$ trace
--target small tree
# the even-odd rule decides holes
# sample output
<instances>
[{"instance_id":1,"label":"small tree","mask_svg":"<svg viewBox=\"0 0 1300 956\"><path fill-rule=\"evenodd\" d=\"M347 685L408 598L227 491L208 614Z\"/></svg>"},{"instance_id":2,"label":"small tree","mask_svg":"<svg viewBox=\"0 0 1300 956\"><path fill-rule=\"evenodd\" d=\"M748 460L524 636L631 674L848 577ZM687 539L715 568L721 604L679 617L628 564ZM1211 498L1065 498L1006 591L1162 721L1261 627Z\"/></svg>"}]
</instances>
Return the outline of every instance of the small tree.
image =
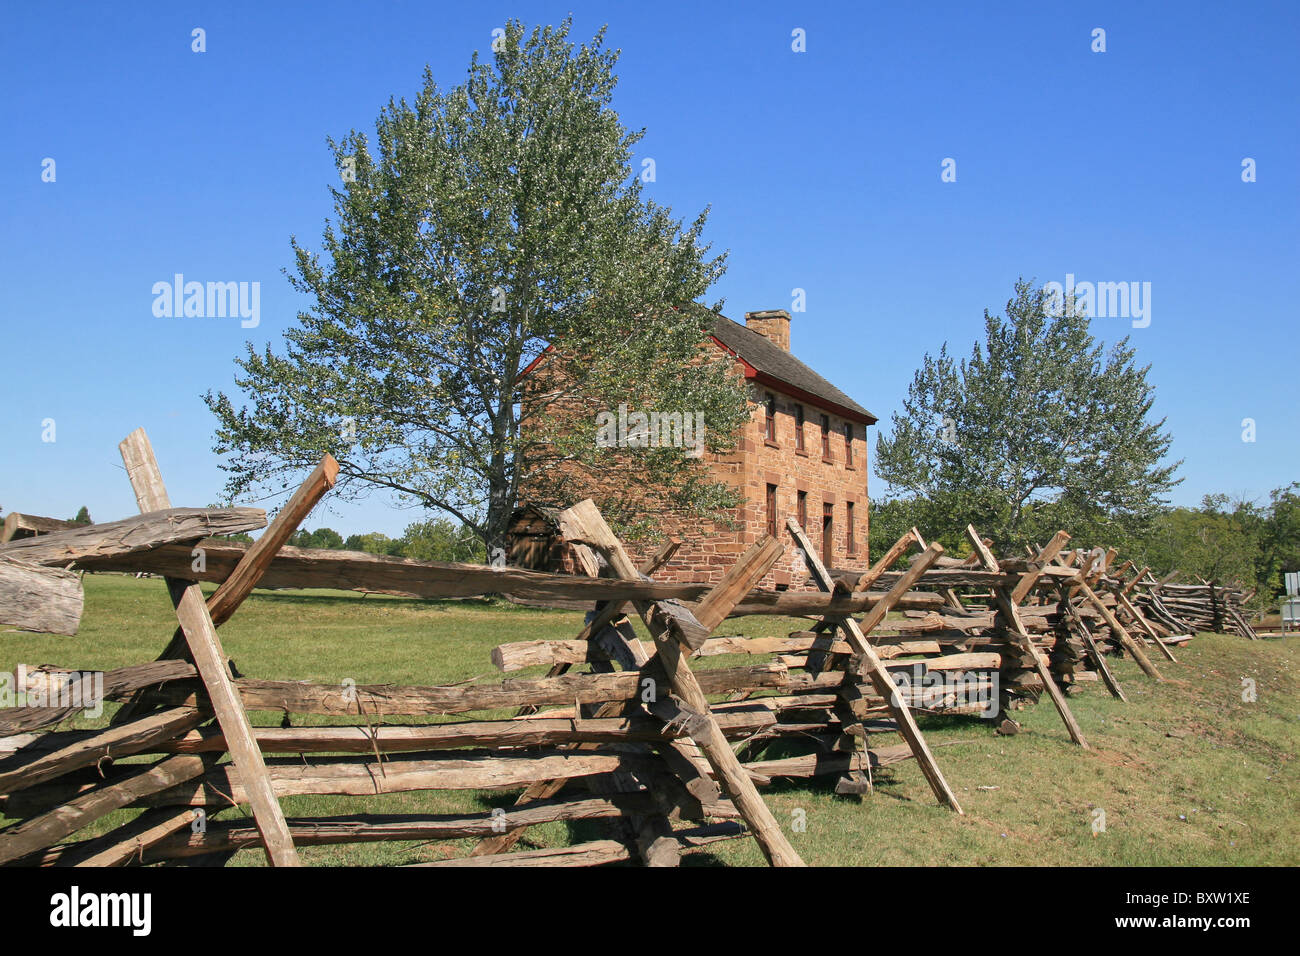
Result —
<instances>
[{"instance_id":1,"label":"small tree","mask_svg":"<svg viewBox=\"0 0 1300 956\"><path fill-rule=\"evenodd\" d=\"M72 520L73 523L81 525L88 525L93 523L87 507L83 505Z\"/></svg>"},{"instance_id":2,"label":"small tree","mask_svg":"<svg viewBox=\"0 0 1300 956\"><path fill-rule=\"evenodd\" d=\"M1162 496L1179 481L1172 476L1180 463L1162 464L1172 439L1150 415L1155 394L1125 337L1105 352L1090 334L1088 318L1073 301L1051 303L1045 290L1020 280L1002 318L985 312L985 342L974 346L968 359L958 362L949 356L945 342L936 358L926 354L901 411L893 415L891 433L878 439L877 472L893 489L928 500L931 515L945 518L929 535L954 535L971 520L1001 548L1015 548L1065 527L1081 541L1116 542L1116 536L1145 528L1166 503Z\"/></svg>"},{"instance_id":3,"label":"small tree","mask_svg":"<svg viewBox=\"0 0 1300 956\"><path fill-rule=\"evenodd\" d=\"M1300 571L1300 482L1294 482L1290 485L1272 490L1266 516L1260 533L1261 545L1257 571L1257 580L1262 592L1272 597L1284 592L1284 573Z\"/></svg>"},{"instance_id":4,"label":"small tree","mask_svg":"<svg viewBox=\"0 0 1300 956\"><path fill-rule=\"evenodd\" d=\"M460 527L445 519L433 519L409 524L401 538L403 556L419 560L465 562L482 561L485 556L482 543L470 528Z\"/></svg>"},{"instance_id":5,"label":"small tree","mask_svg":"<svg viewBox=\"0 0 1300 956\"><path fill-rule=\"evenodd\" d=\"M309 547L320 549L342 549L344 542L343 537L336 531L326 526L315 530L311 533Z\"/></svg>"},{"instance_id":6,"label":"small tree","mask_svg":"<svg viewBox=\"0 0 1300 956\"><path fill-rule=\"evenodd\" d=\"M428 72L415 102L391 101L378 117L376 142L355 131L331 146L343 185L332 190L338 222L325 227L321 256L293 243L297 274L290 281L313 300L279 354L247 348L236 382L252 401L242 408L222 393L205 396L218 421L215 451L229 455L227 492L233 499L255 489L284 488L328 451L340 461L337 494L349 499L383 488L473 530L489 549L502 544L521 481L530 470L555 469L591 450L591 431L574 431L583 447L555 450L554 436L537 427L564 404L564 393L527 406L519 401L520 374L550 344L564 392L604 408L648 397L660 411L704 411L710 450L726 449L748 412L745 392L724 360L697 362L711 317L690 307L723 274L723 257L710 258L700 239L705 212L688 227L643 195L629 156L642 134L627 131L611 107L617 54L602 50L603 31L576 51L568 42L569 20L558 27L532 30L509 21L488 65L473 57L465 84L440 90ZM674 506L697 510L719 502L700 458L665 454L640 478L661 483Z\"/></svg>"},{"instance_id":7,"label":"small tree","mask_svg":"<svg viewBox=\"0 0 1300 956\"><path fill-rule=\"evenodd\" d=\"M374 554L401 555L402 551L402 543L400 539L393 539L384 534L376 532L349 536L344 545L345 550L366 552Z\"/></svg>"}]
</instances>

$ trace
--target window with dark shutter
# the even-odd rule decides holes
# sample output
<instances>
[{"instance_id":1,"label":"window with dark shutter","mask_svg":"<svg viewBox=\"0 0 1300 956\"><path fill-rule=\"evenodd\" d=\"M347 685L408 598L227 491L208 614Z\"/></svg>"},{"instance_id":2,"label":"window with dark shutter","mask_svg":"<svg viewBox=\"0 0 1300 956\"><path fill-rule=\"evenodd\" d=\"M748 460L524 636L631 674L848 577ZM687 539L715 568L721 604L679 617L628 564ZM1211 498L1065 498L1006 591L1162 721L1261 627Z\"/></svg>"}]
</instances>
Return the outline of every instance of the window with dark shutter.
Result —
<instances>
[{"instance_id":1,"label":"window with dark shutter","mask_svg":"<svg viewBox=\"0 0 1300 956\"><path fill-rule=\"evenodd\" d=\"M766 529L768 534L774 537L776 536L777 520L777 516L776 512L777 508L776 498L777 486L772 484L768 484L766 498Z\"/></svg>"},{"instance_id":2,"label":"window with dark shutter","mask_svg":"<svg viewBox=\"0 0 1300 956\"><path fill-rule=\"evenodd\" d=\"M772 394L768 393L766 397L766 440L770 442L775 442L776 438L776 402L775 398Z\"/></svg>"},{"instance_id":3,"label":"window with dark shutter","mask_svg":"<svg viewBox=\"0 0 1300 956\"><path fill-rule=\"evenodd\" d=\"M853 425L847 422L844 427L845 449L845 455L846 467L853 467Z\"/></svg>"},{"instance_id":4,"label":"window with dark shutter","mask_svg":"<svg viewBox=\"0 0 1300 956\"><path fill-rule=\"evenodd\" d=\"M846 502L846 551L848 555L856 555L855 524L854 518L855 506L853 502Z\"/></svg>"},{"instance_id":5,"label":"window with dark shutter","mask_svg":"<svg viewBox=\"0 0 1300 956\"><path fill-rule=\"evenodd\" d=\"M807 491L798 491L797 496L797 520L801 528L807 531L807 522L808 518L807 509Z\"/></svg>"},{"instance_id":6,"label":"window with dark shutter","mask_svg":"<svg viewBox=\"0 0 1300 956\"><path fill-rule=\"evenodd\" d=\"M795 405L795 445L796 451L803 452L805 448L804 430L805 418L804 407L801 405Z\"/></svg>"},{"instance_id":7,"label":"window with dark shutter","mask_svg":"<svg viewBox=\"0 0 1300 956\"><path fill-rule=\"evenodd\" d=\"M833 565L833 504L824 504L823 508L822 531L822 562L829 571Z\"/></svg>"},{"instance_id":8,"label":"window with dark shutter","mask_svg":"<svg viewBox=\"0 0 1300 956\"><path fill-rule=\"evenodd\" d=\"M828 415L821 415L822 458L828 460L831 458L830 439L830 421Z\"/></svg>"}]
</instances>

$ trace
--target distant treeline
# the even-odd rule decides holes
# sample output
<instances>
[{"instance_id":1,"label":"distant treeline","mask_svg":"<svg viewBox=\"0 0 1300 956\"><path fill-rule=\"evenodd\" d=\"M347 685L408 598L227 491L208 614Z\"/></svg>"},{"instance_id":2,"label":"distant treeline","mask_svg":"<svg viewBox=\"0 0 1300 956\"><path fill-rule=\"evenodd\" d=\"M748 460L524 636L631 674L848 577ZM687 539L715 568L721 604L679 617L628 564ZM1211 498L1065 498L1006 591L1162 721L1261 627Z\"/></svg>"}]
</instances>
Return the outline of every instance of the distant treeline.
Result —
<instances>
[{"instance_id":1,"label":"distant treeline","mask_svg":"<svg viewBox=\"0 0 1300 956\"><path fill-rule=\"evenodd\" d=\"M290 539L289 544L296 547L320 549L338 549L404 557L423 560L482 563L486 560L484 548L473 532L446 519L432 519L408 525L401 537L395 538L377 532L351 535L345 539L340 533L328 527L297 531ZM232 536L236 540L252 540L248 535Z\"/></svg>"},{"instance_id":2,"label":"distant treeline","mask_svg":"<svg viewBox=\"0 0 1300 956\"><path fill-rule=\"evenodd\" d=\"M1045 543L1060 527L1073 534L1073 545L1117 547L1121 559L1131 559L1138 566L1149 565L1158 578L1177 570L1183 573L1182 581L1195 582L1197 577L1256 590L1255 606L1273 605L1284 590L1283 572L1300 571L1300 481L1271 492L1267 502L1241 501L1222 494L1205 496L1199 508L1175 507L1160 512L1147 522L1137 523L1098 515L1085 520L1075 511L1072 521L1058 521L1051 505L1043 506L1037 514L1030 514L1021 540L995 541L999 553L1023 553L1028 542ZM969 554L970 548L963 532L971 516L932 500L897 498L871 502L870 544L873 554L881 553L914 524L928 539L937 540L955 554Z\"/></svg>"}]
</instances>

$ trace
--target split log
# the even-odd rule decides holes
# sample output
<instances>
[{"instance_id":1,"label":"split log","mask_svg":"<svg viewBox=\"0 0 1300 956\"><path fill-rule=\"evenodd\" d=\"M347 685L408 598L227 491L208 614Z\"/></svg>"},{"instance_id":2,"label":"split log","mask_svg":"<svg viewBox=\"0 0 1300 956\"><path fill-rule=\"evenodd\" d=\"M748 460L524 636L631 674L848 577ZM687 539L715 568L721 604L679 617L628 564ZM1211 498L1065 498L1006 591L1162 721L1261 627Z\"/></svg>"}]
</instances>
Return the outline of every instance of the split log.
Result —
<instances>
[{"instance_id":1,"label":"split log","mask_svg":"<svg viewBox=\"0 0 1300 956\"><path fill-rule=\"evenodd\" d=\"M1156 645L1170 662L1177 662L1157 631L1122 591L1117 589L1115 593L1119 608L1125 611L1129 617Z\"/></svg>"},{"instance_id":2,"label":"split log","mask_svg":"<svg viewBox=\"0 0 1300 956\"><path fill-rule=\"evenodd\" d=\"M195 541L206 537L232 534L259 529L266 526L266 515L263 509L241 507L225 509L165 508L114 522L79 526L45 535L10 542L0 547L0 554L29 564L60 565L97 559L101 561L150 551L164 545ZM185 555L185 567L191 566L190 548L176 549Z\"/></svg>"},{"instance_id":3,"label":"split log","mask_svg":"<svg viewBox=\"0 0 1300 956\"><path fill-rule=\"evenodd\" d=\"M124 725L97 732L53 752L41 755L20 766L11 768L7 760L0 775L0 793L8 793L53 779L70 771L98 764L104 760L148 751L195 727L204 718L197 709L177 708Z\"/></svg>"},{"instance_id":4,"label":"split log","mask_svg":"<svg viewBox=\"0 0 1300 956\"><path fill-rule=\"evenodd\" d=\"M1120 640L1123 646L1128 649L1144 672L1157 681L1162 681L1163 677L1143 650L1084 580L1080 577L1072 582L1078 588L1083 597L1101 614L1107 625Z\"/></svg>"},{"instance_id":5,"label":"split log","mask_svg":"<svg viewBox=\"0 0 1300 956\"><path fill-rule=\"evenodd\" d=\"M81 829L106 814L157 794L186 781L201 776L206 768L204 758L190 755L177 755L140 769L121 781L91 789L46 812L0 831L0 864L11 862L37 852Z\"/></svg>"},{"instance_id":6,"label":"split log","mask_svg":"<svg viewBox=\"0 0 1300 956\"><path fill-rule=\"evenodd\" d=\"M13 540L78 527L77 522L40 516L11 512L5 519L0 534L0 545Z\"/></svg>"},{"instance_id":7,"label":"split log","mask_svg":"<svg viewBox=\"0 0 1300 956\"><path fill-rule=\"evenodd\" d=\"M494 790L519 788L539 779L570 779L604 773L645 771L657 762L649 756L604 749L588 752L574 750L542 751L504 755L494 751L425 752L415 756L398 756L378 762L370 757L343 757L308 765L291 758L271 758L266 761L268 779L277 798L304 795L344 795L359 796L425 790ZM222 764L209 771L202 779L145 797L140 803L152 806L170 805L217 806L248 802L243 775L232 764Z\"/></svg>"},{"instance_id":8,"label":"split log","mask_svg":"<svg viewBox=\"0 0 1300 956\"><path fill-rule=\"evenodd\" d=\"M369 815L288 820L296 846L314 846L391 841L449 840L482 837L496 833L560 821L575 821L615 817L654 810L652 798L645 794L613 794L578 798L545 800L510 808L474 814L420 815ZM241 821L210 821L204 832L178 835L153 848L145 857L146 862L260 847L260 838L254 828Z\"/></svg>"},{"instance_id":9,"label":"split log","mask_svg":"<svg viewBox=\"0 0 1300 956\"><path fill-rule=\"evenodd\" d=\"M339 469L337 461L327 453L322 460L277 515L271 526L243 555L233 570L207 602L214 625L219 626L229 619L258 583L278 552L327 491L335 486Z\"/></svg>"},{"instance_id":10,"label":"split log","mask_svg":"<svg viewBox=\"0 0 1300 956\"><path fill-rule=\"evenodd\" d=\"M84 597L79 576L67 571L21 562L0 552L0 627L12 627L34 632L76 635L83 609Z\"/></svg>"},{"instance_id":11,"label":"split log","mask_svg":"<svg viewBox=\"0 0 1300 956\"><path fill-rule=\"evenodd\" d=\"M199 816L199 811L188 809L178 811L172 808L161 808L144 812L132 822L116 829L99 840L89 841L77 848L79 852L71 852L52 861L54 865L69 865L92 868L120 866L137 859L143 859L144 852L181 830L190 828ZM257 845L261 844L260 835L257 835ZM248 828L255 834L255 828Z\"/></svg>"},{"instance_id":12,"label":"split log","mask_svg":"<svg viewBox=\"0 0 1300 956\"><path fill-rule=\"evenodd\" d=\"M241 678L233 682L246 709L307 713L383 716L449 714L509 708L530 704L537 706L596 703L637 698L641 692L641 675L635 671L601 674L565 675L560 677L529 680L506 680L494 685L457 685L437 687L382 685L362 685L350 686ZM698 675L704 693L713 694L783 687L788 677L787 668L774 662L746 667L704 670ZM174 705L193 705L197 699L193 682L175 682L158 691L158 698Z\"/></svg>"},{"instance_id":13,"label":"split log","mask_svg":"<svg viewBox=\"0 0 1300 956\"><path fill-rule=\"evenodd\" d=\"M912 758L914 754L908 744L903 743L881 748L869 748L863 751L818 753L794 757L748 763L745 767L770 778L805 778L887 766Z\"/></svg>"},{"instance_id":14,"label":"split log","mask_svg":"<svg viewBox=\"0 0 1300 956\"><path fill-rule=\"evenodd\" d=\"M412 866L427 867L482 867L597 866L628 861L633 857L633 849L620 841L604 840L584 843L566 847L471 857L417 864ZM716 842L749 835L735 824L723 823L674 832L670 837L683 849L693 849Z\"/></svg>"},{"instance_id":15,"label":"split log","mask_svg":"<svg viewBox=\"0 0 1300 956\"><path fill-rule=\"evenodd\" d=\"M436 562L337 550L293 548L285 545L267 567L257 587L272 589L335 589L382 593L426 599L438 599L496 594L544 604L549 601L698 601L709 589L708 585L587 577L460 563ZM78 566L91 570L157 573L189 580L225 582L245 553L246 547L234 542L203 540L190 547L159 547L142 553L83 559ZM731 616L750 614L787 615L864 612L884 595L876 591L834 598L813 593L753 591L736 607ZM898 608L932 610L943 606L939 595L916 593L905 596ZM206 566L201 572L193 570L192 546L203 549Z\"/></svg>"},{"instance_id":16,"label":"split log","mask_svg":"<svg viewBox=\"0 0 1300 956\"><path fill-rule=\"evenodd\" d=\"M257 743L264 753L392 753L465 747L497 749L589 743L655 743L686 736L684 728L666 728L662 722L645 717L630 716L613 718L544 718L418 725L398 725L253 728ZM777 719L770 712L753 710L719 716L719 727L729 739L747 737L774 725ZM173 738L155 748L161 752L220 753L226 749L224 737L216 730L204 730Z\"/></svg>"},{"instance_id":17,"label":"split log","mask_svg":"<svg viewBox=\"0 0 1300 956\"><path fill-rule=\"evenodd\" d=\"M0 736L24 733L55 724L84 709L95 707L99 699L96 695L97 682L86 671L87 676L81 680L79 687L67 689L65 699L81 702L74 706L23 707L0 710ZM193 664L181 661L166 661L131 666L107 672L103 675L103 701L116 699L140 689L196 676L196 670Z\"/></svg>"},{"instance_id":18,"label":"split log","mask_svg":"<svg viewBox=\"0 0 1300 956\"><path fill-rule=\"evenodd\" d=\"M600 840L563 847L511 853L494 854L415 864L420 867L524 867L557 866L590 867L623 862L632 859L633 851L627 844L613 840Z\"/></svg>"},{"instance_id":19,"label":"split log","mask_svg":"<svg viewBox=\"0 0 1300 956\"><path fill-rule=\"evenodd\" d=\"M851 587L852 591L866 591L911 547L915 544L923 551L925 547L923 540L916 528L912 528L895 542L886 552L869 570L858 577Z\"/></svg>"}]
</instances>

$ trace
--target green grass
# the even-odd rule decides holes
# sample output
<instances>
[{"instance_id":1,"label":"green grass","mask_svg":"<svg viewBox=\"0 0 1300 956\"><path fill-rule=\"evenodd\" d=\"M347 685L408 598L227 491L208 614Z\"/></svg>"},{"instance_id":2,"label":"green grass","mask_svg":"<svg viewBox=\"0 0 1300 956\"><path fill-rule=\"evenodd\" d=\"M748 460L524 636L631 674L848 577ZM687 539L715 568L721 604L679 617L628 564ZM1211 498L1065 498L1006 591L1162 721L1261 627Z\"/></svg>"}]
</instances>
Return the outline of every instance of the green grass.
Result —
<instances>
[{"instance_id":1,"label":"green grass","mask_svg":"<svg viewBox=\"0 0 1300 956\"><path fill-rule=\"evenodd\" d=\"M827 865L1294 865L1300 862L1300 786L1296 765L1300 696L1294 661L1297 637L1251 642L1232 636L1202 634L1178 652L1179 664L1157 663L1169 680L1157 686L1126 660L1113 665L1131 702L1117 703L1096 682L1071 694L1071 707L1094 750L1073 747L1048 700L1017 713L1025 729L1015 737L1001 737L976 718L920 717L920 724L967 813L960 818L938 807L913 761L877 772L875 795L860 799L833 795L830 781L777 783L762 792L807 863ZM258 592L221 631L224 645L242 673L257 678L414 684L501 680L489 658L491 647L507 641L572 637L582 625L580 613L525 609L489 601L425 602L343 592ZM0 668L43 664L104 670L150 660L160 651L176 624L162 581L88 574L82 630L75 638L0 632ZM475 812L512 803L513 793L431 792L365 797L294 797L282 801L289 817L356 813ZM303 860L314 865L387 865L464 855L472 841L430 844L396 843L302 848ZM553 846L602 837L606 824L596 821L577 825L555 824L529 829L519 848ZM763 859L752 840L736 840L687 857L692 864L760 865ZM808 623L768 617L727 621L718 633L768 636L805 628ZM133 811L119 811L78 835L93 836L130 819ZM1257 702L1242 702L1242 677L1256 681ZM698 667L730 666L748 658L705 658ZM262 865L261 852L241 852L233 864ZM278 726L280 714L254 713L253 722ZM1093 834L1094 809L1105 812L1105 832ZM94 722L79 717L63 726L95 726L107 723L107 714ZM330 721L330 717L295 716L299 724ZM801 833L791 828L798 816L807 822Z\"/></svg>"}]
</instances>

